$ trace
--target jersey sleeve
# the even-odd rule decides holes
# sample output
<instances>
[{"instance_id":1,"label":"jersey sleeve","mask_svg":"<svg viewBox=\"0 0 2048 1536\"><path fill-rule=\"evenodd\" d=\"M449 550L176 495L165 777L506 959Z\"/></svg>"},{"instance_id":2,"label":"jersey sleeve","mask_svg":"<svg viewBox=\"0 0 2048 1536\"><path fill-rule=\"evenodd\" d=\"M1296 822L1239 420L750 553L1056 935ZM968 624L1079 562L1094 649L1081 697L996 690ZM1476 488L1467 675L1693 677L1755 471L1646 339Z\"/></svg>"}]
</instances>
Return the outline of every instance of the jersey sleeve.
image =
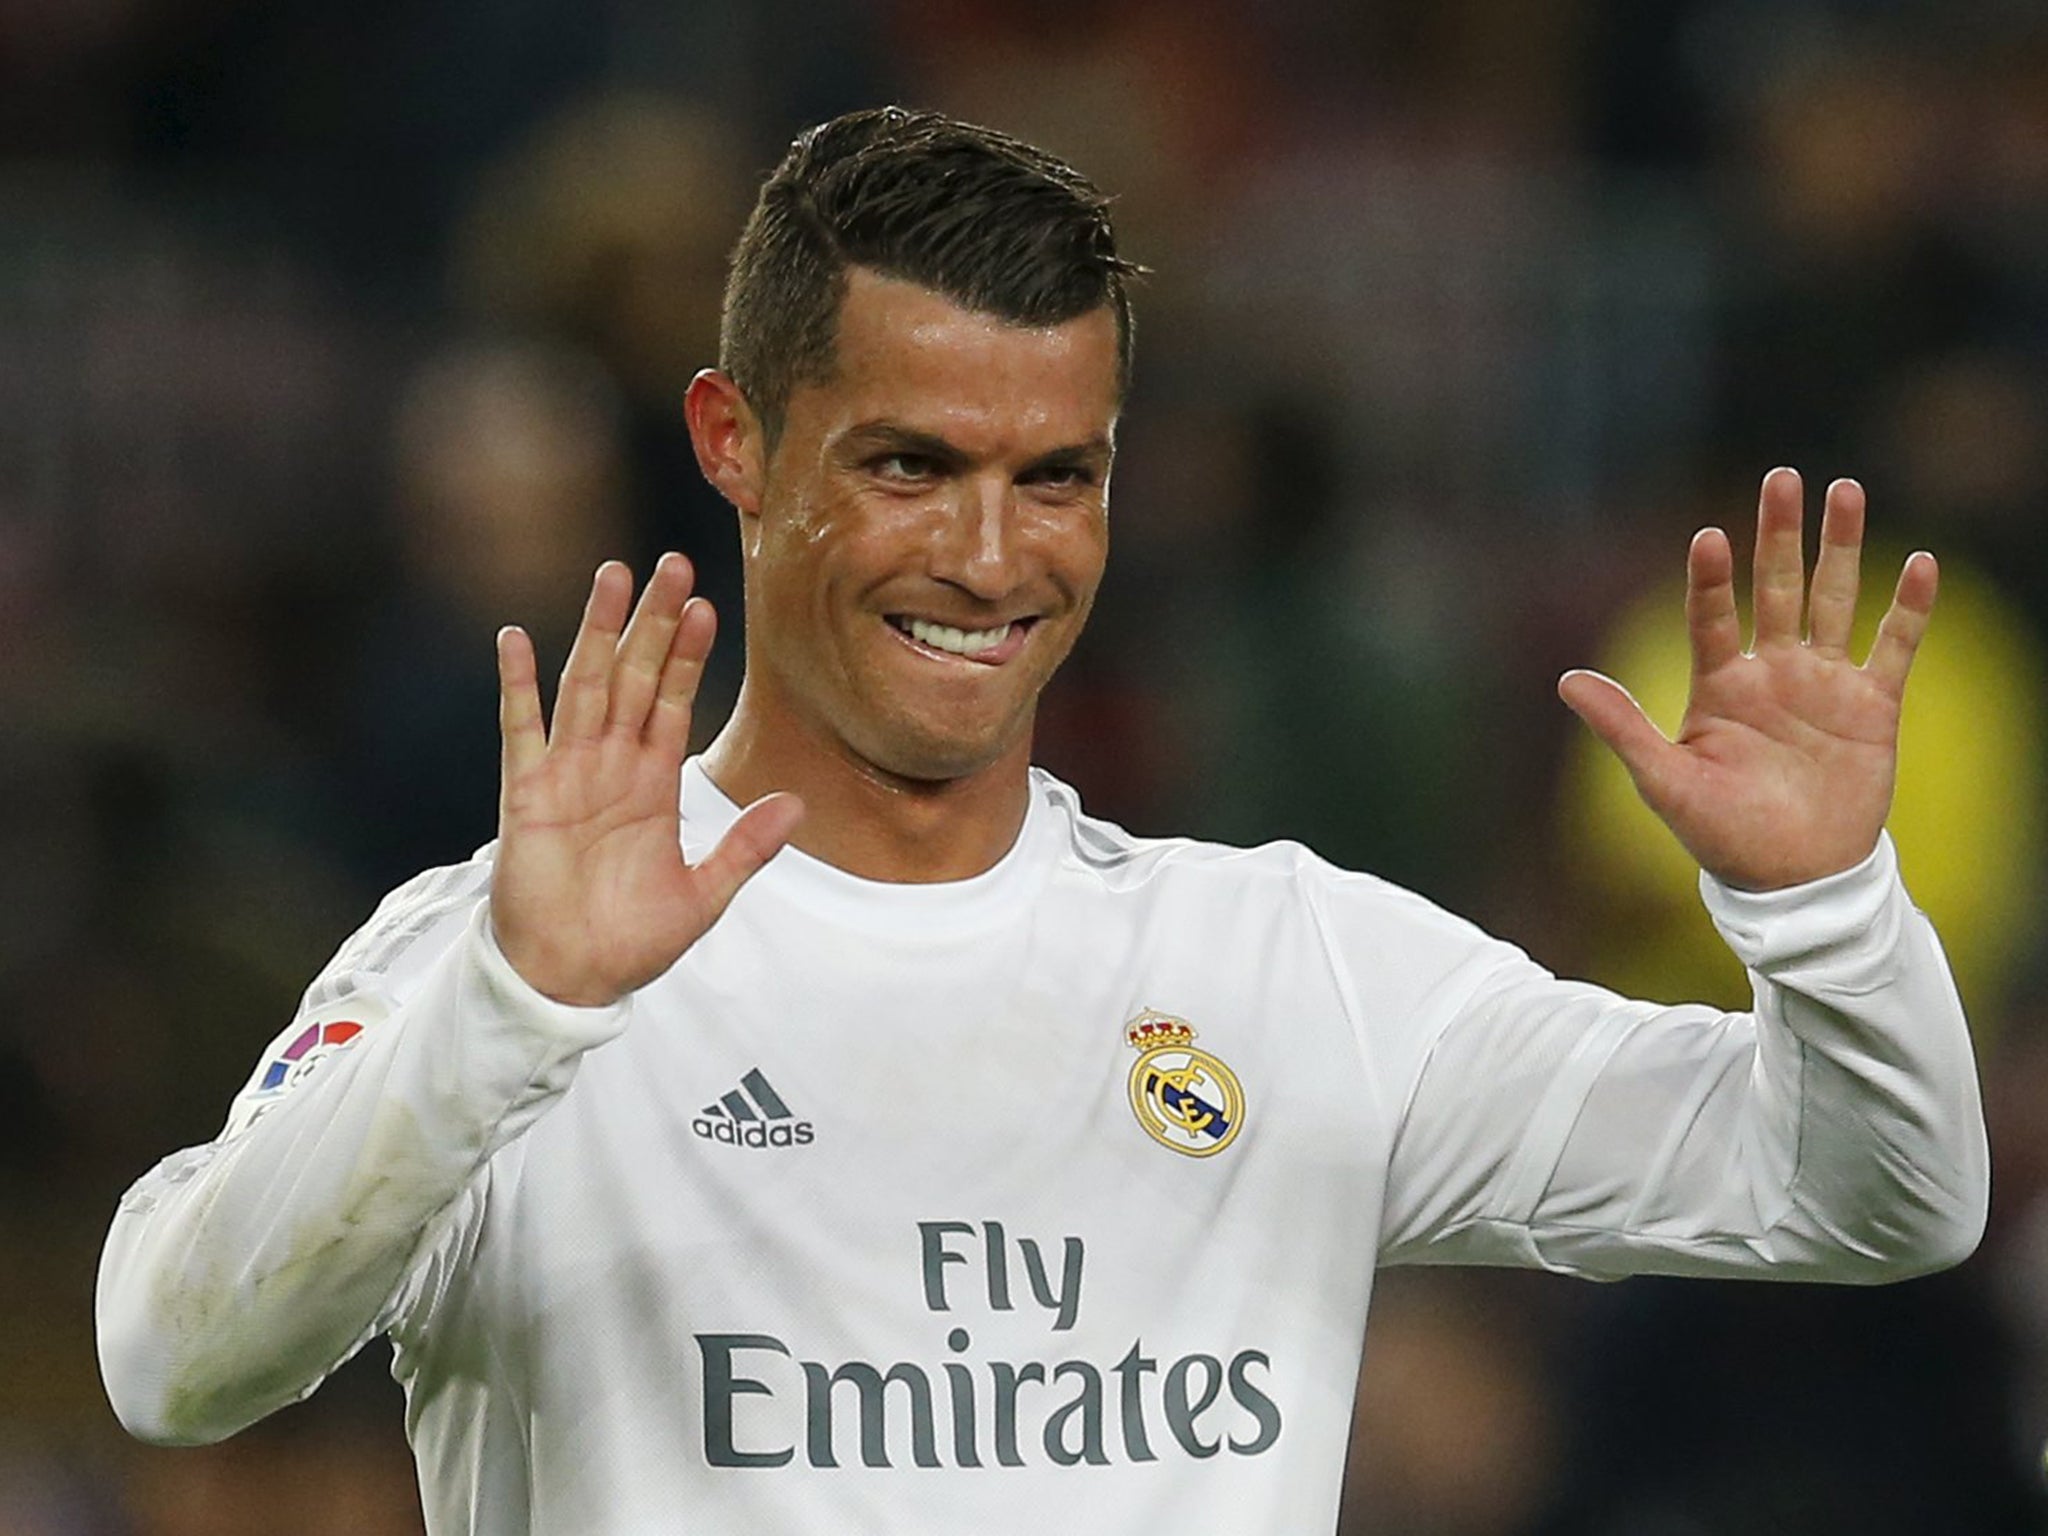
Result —
<instances>
[{"instance_id":1,"label":"jersey sleeve","mask_svg":"<svg viewBox=\"0 0 2048 1536\"><path fill-rule=\"evenodd\" d=\"M1933 928L1907 898L1888 837L1861 866L1804 886L1766 894L1741 893L1702 877L1702 894L1721 934L1750 972L1754 1007L1748 1014L1632 1001L1591 985L1558 980L1518 951L1440 914L1409 915L1397 944L1409 965L1394 996L1360 979L1358 989L1393 1011L1363 1024L1368 1046L1406 1059L1383 1210L1381 1262L1515 1264L1593 1276L1759 1274L1857 1283L1901 1278L1958 1263L1980 1239L1989 1195L1988 1152L1973 1051L1960 1002Z\"/></svg>"},{"instance_id":2,"label":"jersey sleeve","mask_svg":"<svg viewBox=\"0 0 2048 1536\"><path fill-rule=\"evenodd\" d=\"M623 1031L631 1002L585 1009L555 1003L528 987L498 952L488 926L489 858L430 873L392 893L308 990L295 1018L261 1059L215 1141L172 1155L136 1183L120 1203L102 1257L95 1305L100 1361L109 1396L123 1424L143 1439L170 1444L214 1441L307 1394L376 1333L430 1312L451 1252L472 1238L487 1194L487 1163L566 1091L582 1053Z\"/></svg>"}]
</instances>

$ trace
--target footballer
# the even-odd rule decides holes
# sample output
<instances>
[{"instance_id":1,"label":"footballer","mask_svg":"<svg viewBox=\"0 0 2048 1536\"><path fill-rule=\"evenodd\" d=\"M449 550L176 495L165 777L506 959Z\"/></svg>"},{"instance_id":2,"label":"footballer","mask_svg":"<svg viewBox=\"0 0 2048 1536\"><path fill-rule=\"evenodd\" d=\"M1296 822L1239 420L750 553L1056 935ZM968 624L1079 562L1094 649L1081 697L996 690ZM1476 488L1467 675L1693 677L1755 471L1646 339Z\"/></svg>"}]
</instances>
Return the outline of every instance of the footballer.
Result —
<instances>
[{"instance_id":1,"label":"footballer","mask_svg":"<svg viewBox=\"0 0 2048 1536\"><path fill-rule=\"evenodd\" d=\"M1558 686L1700 865L1702 899L1755 985L1750 1012L1638 1002L1565 978L1424 899L1287 842L1247 849L1126 834L1030 761L1035 703L1089 617L1107 557L1111 470L1132 355L1130 278L1099 191L1035 147L933 114L885 108L805 132L766 182L733 258L718 368L697 375L684 406L701 468L736 510L745 564L745 680L728 725L689 757L692 700L716 624L681 554L662 558L637 596L623 565L598 570L551 718L543 718L527 636L498 636L503 764L499 836L465 864L429 871L392 893L311 985L210 1143L172 1155L125 1195L106 1244L96 1306L105 1384L125 1425L159 1444L212 1442L307 1394L371 1337L391 1337L430 1532L583 1536L686 1532L1127 1533L1189 1522L1237 1536L1295 1536L1334 1528L1366 1317L1380 1266L1429 1263L1878 1283L1957 1263L1982 1232L1989 1172L1971 1043L1939 941L1904 890L1886 833L1902 690L1936 595L1935 561L1913 556L1867 658L1848 654L1865 507L1853 481L1828 487L1815 566L1804 569L1800 478L1775 469L1760 490L1752 635L1740 631L1729 538L1703 530L1687 559L1692 697L1671 741L1606 677L1573 671Z\"/></svg>"}]
</instances>

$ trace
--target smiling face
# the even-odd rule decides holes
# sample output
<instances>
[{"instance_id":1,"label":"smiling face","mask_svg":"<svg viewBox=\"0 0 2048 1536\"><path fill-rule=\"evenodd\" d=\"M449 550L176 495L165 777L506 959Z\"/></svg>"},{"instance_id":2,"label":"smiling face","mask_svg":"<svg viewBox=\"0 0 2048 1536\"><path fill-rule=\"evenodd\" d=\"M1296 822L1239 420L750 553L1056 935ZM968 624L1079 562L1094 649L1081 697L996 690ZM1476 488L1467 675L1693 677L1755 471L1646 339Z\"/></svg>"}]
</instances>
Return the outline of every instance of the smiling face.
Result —
<instances>
[{"instance_id":1,"label":"smiling face","mask_svg":"<svg viewBox=\"0 0 2048 1536\"><path fill-rule=\"evenodd\" d=\"M724 483L742 513L747 599L747 680L742 706L760 739L827 752L905 781L948 781L1027 761L1036 697L1080 634L1101 577L1107 545L1106 500L1118 399L1117 328L1109 306L1055 326L1023 326L963 309L927 289L853 268L838 319L833 377L792 390L781 434L753 485Z\"/></svg>"}]
</instances>

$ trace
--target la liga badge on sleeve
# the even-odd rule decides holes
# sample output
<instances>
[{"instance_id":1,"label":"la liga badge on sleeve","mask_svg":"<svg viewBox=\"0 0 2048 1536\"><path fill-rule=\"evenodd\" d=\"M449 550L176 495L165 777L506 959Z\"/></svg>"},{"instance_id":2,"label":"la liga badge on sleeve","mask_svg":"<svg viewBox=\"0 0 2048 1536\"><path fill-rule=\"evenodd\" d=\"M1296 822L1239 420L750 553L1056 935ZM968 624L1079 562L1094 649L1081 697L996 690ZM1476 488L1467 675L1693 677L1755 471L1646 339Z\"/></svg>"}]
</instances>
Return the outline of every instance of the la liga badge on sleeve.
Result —
<instances>
[{"instance_id":1,"label":"la liga badge on sleeve","mask_svg":"<svg viewBox=\"0 0 2048 1536\"><path fill-rule=\"evenodd\" d=\"M1192 1158L1213 1156L1228 1147L1241 1131L1246 1113L1243 1089L1235 1073L1214 1054L1191 1044L1198 1033L1186 1020L1147 1008L1125 1026L1125 1042L1140 1054L1128 1077L1130 1103L1139 1124L1154 1141Z\"/></svg>"}]
</instances>

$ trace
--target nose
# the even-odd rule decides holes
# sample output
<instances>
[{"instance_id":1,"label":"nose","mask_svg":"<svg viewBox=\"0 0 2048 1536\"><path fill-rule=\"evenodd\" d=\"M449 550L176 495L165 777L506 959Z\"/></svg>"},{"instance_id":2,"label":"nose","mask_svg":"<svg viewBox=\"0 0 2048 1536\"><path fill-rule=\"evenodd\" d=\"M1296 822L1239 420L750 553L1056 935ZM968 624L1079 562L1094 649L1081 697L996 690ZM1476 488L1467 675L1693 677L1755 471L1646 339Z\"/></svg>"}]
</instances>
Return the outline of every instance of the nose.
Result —
<instances>
[{"instance_id":1,"label":"nose","mask_svg":"<svg viewBox=\"0 0 2048 1536\"><path fill-rule=\"evenodd\" d=\"M1021 578L1021 540L1019 536L1015 487L1006 477L978 476L963 480L934 552L933 574L984 601L994 602L1014 591Z\"/></svg>"}]
</instances>

